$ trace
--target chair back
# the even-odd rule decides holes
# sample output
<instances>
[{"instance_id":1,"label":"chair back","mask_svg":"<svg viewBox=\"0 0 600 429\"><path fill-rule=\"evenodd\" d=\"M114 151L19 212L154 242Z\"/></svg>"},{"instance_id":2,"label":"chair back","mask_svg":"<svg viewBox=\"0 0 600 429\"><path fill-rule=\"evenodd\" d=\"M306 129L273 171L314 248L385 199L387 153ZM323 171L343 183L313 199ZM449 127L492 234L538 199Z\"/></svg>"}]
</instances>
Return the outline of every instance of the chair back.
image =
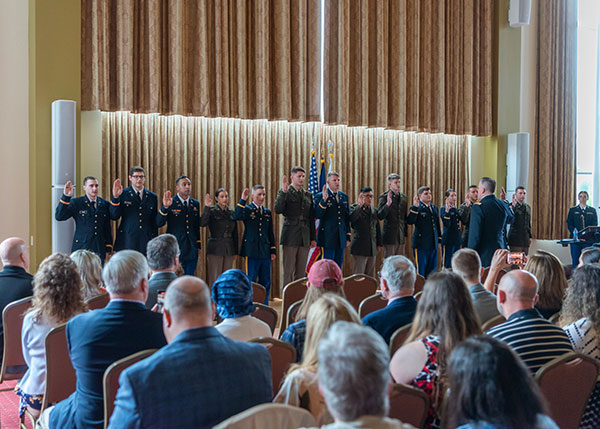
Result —
<instances>
[{"instance_id":1,"label":"chair back","mask_svg":"<svg viewBox=\"0 0 600 429\"><path fill-rule=\"evenodd\" d=\"M414 290L413 294L415 295L423 290L425 283L425 278L422 276L418 274L417 273L415 280L414 286Z\"/></svg>"},{"instance_id":2,"label":"chair back","mask_svg":"<svg viewBox=\"0 0 600 429\"><path fill-rule=\"evenodd\" d=\"M430 405L430 398L421 390L408 385L398 384L394 384L389 394L390 404L389 417L398 419L404 423L410 424L416 428L421 428L427 416Z\"/></svg>"},{"instance_id":3,"label":"chair back","mask_svg":"<svg viewBox=\"0 0 600 429\"><path fill-rule=\"evenodd\" d=\"M561 313L560 311L550 316L548 320L552 323L556 325L558 325L558 324L560 317Z\"/></svg>"},{"instance_id":4,"label":"chair back","mask_svg":"<svg viewBox=\"0 0 600 429\"><path fill-rule=\"evenodd\" d=\"M276 403L265 403L253 407L229 418L228 419L213 427L213 429L236 429L259 428L286 428L313 427L317 426L315 419L309 411L299 407Z\"/></svg>"},{"instance_id":5,"label":"chair back","mask_svg":"<svg viewBox=\"0 0 600 429\"><path fill-rule=\"evenodd\" d=\"M273 334L275 330L278 318L278 315L276 310L270 307L258 302L254 302L255 307L255 311L251 315L256 318L268 324L271 331L271 334Z\"/></svg>"},{"instance_id":6,"label":"chair back","mask_svg":"<svg viewBox=\"0 0 600 429\"><path fill-rule=\"evenodd\" d=\"M65 331L66 322L50 330L46 336L45 341L46 365L46 382L45 391L42 404L42 411L48 406L65 399L76 390L76 374L71 362Z\"/></svg>"},{"instance_id":7,"label":"chair back","mask_svg":"<svg viewBox=\"0 0 600 429\"><path fill-rule=\"evenodd\" d=\"M110 301L110 297L108 293L104 293L87 299L85 302L87 306L90 311L92 310L101 309L107 306Z\"/></svg>"},{"instance_id":8,"label":"chair back","mask_svg":"<svg viewBox=\"0 0 600 429\"><path fill-rule=\"evenodd\" d=\"M415 300L418 301L420 300L423 294L423 291L421 291L417 292L414 296Z\"/></svg>"},{"instance_id":9,"label":"chair back","mask_svg":"<svg viewBox=\"0 0 600 429\"><path fill-rule=\"evenodd\" d=\"M307 290L306 284L308 280L306 277L299 279L294 281L285 286L282 293L282 306L280 324L280 332L283 332L287 326L285 328L284 326L287 321L285 316L287 316L288 310L291 305L298 301L302 300L306 294Z\"/></svg>"},{"instance_id":10,"label":"chair back","mask_svg":"<svg viewBox=\"0 0 600 429\"><path fill-rule=\"evenodd\" d=\"M389 346L390 354L391 358L397 350L403 345L405 341L408 337L410 330L412 326L412 322L408 324L403 326L399 328L395 331L391 337Z\"/></svg>"},{"instance_id":11,"label":"chair back","mask_svg":"<svg viewBox=\"0 0 600 429\"><path fill-rule=\"evenodd\" d=\"M550 416L561 429L578 428L584 410L596 383L599 369L594 359L577 353L571 352L550 361L537 371L535 378L549 406Z\"/></svg>"},{"instance_id":12,"label":"chair back","mask_svg":"<svg viewBox=\"0 0 600 429\"><path fill-rule=\"evenodd\" d=\"M272 338L261 337L259 338L251 339L250 342L263 344L268 350L271 358L272 370L272 374L273 392L277 393L284 378L291 364L296 363L296 351L294 347L288 343Z\"/></svg>"},{"instance_id":13,"label":"chair back","mask_svg":"<svg viewBox=\"0 0 600 429\"><path fill-rule=\"evenodd\" d=\"M364 274L355 274L344 279L344 287L343 287L346 298L354 308L358 311L361 303L364 299L376 293L378 283L376 279Z\"/></svg>"},{"instance_id":14,"label":"chair back","mask_svg":"<svg viewBox=\"0 0 600 429\"><path fill-rule=\"evenodd\" d=\"M482 332L485 332L494 327L506 322L506 319L500 314L488 320L482 324Z\"/></svg>"},{"instance_id":15,"label":"chair back","mask_svg":"<svg viewBox=\"0 0 600 429\"><path fill-rule=\"evenodd\" d=\"M23 324L24 314L32 305L32 297L28 297L10 303L4 309L2 313L4 343L2 365L0 371L0 383L9 380L21 379L27 370L27 366L22 353L21 338L21 333Z\"/></svg>"},{"instance_id":16,"label":"chair back","mask_svg":"<svg viewBox=\"0 0 600 429\"><path fill-rule=\"evenodd\" d=\"M388 302L382 295L380 292L378 292L366 298L360 303L358 312L361 319L367 315L378 310L385 308Z\"/></svg>"},{"instance_id":17,"label":"chair back","mask_svg":"<svg viewBox=\"0 0 600 429\"><path fill-rule=\"evenodd\" d=\"M489 274L490 270L490 267L485 267L487 268L482 268L481 279L481 283L484 284L486 279Z\"/></svg>"},{"instance_id":18,"label":"chair back","mask_svg":"<svg viewBox=\"0 0 600 429\"><path fill-rule=\"evenodd\" d=\"M104 419L104 427L107 428L114 409L114 404L119 386L119 379L120 375L125 369L138 362L152 355L158 349L146 349L138 352L121 359L113 363L105 370L103 378Z\"/></svg>"},{"instance_id":19,"label":"chair back","mask_svg":"<svg viewBox=\"0 0 600 429\"><path fill-rule=\"evenodd\" d=\"M253 295L252 299L256 304L256 302L260 303L264 305L265 299L267 298L266 293L267 295L266 289L261 285L257 283L253 282L252 283Z\"/></svg>"},{"instance_id":20,"label":"chair back","mask_svg":"<svg viewBox=\"0 0 600 429\"><path fill-rule=\"evenodd\" d=\"M503 269L498 272L498 273L495 280L495 284L499 284L501 279L507 272L505 269Z\"/></svg>"},{"instance_id":21,"label":"chair back","mask_svg":"<svg viewBox=\"0 0 600 429\"><path fill-rule=\"evenodd\" d=\"M279 336L281 339L281 336L285 331L292 323L296 322L298 312L303 302L303 300L301 300L296 302L290 306L286 315L285 314L285 319L286 321L284 325L282 330L279 332Z\"/></svg>"}]
</instances>

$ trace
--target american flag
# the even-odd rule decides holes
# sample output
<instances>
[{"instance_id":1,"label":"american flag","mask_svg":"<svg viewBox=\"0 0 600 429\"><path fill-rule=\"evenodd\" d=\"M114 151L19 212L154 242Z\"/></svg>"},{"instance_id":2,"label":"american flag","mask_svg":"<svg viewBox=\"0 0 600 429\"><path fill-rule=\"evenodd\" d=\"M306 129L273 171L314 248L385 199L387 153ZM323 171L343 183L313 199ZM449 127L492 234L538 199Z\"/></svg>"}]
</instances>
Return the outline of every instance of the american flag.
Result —
<instances>
[{"instance_id":1,"label":"american flag","mask_svg":"<svg viewBox=\"0 0 600 429\"><path fill-rule=\"evenodd\" d=\"M311 152L311 162L309 174L309 179L308 190L312 193L313 197L320 191L319 182L319 176L317 168L317 164L314 149ZM322 250L320 247L310 248L307 264L306 270L307 274L314 262L322 258ZM318 228L318 220L315 220L317 230Z\"/></svg>"}]
</instances>

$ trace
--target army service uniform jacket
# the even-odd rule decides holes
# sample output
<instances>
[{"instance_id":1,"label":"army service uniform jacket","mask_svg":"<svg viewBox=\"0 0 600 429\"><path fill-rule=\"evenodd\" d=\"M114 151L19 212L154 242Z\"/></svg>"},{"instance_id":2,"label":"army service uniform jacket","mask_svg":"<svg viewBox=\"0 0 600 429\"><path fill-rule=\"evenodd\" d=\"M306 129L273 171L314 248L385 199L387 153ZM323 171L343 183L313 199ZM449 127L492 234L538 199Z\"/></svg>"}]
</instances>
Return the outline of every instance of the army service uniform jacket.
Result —
<instances>
[{"instance_id":1,"label":"army service uniform jacket","mask_svg":"<svg viewBox=\"0 0 600 429\"><path fill-rule=\"evenodd\" d=\"M240 253L241 256L256 259L263 259L270 258L270 254L276 254L276 244L274 236L272 215L271 211L263 206L261 211L253 202L246 206L246 201L242 199L237 204L234 214L234 220L240 220L244 222L244 231Z\"/></svg>"},{"instance_id":2,"label":"army service uniform jacket","mask_svg":"<svg viewBox=\"0 0 600 429\"><path fill-rule=\"evenodd\" d=\"M374 207L362 207L357 204L353 204L350 208L350 224L353 229L353 233L350 250L352 255L371 257L377 255L377 247L382 245L381 234L378 218L377 211Z\"/></svg>"},{"instance_id":3,"label":"army service uniform jacket","mask_svg":"<svg viewBox=\"0 0 600 429\"><path fill-rule=\"evenodd\" d=\"M420 201L418 206L410 206L409 213L407 220L407 224L415 225L412 241L412 249L436 250L438 245L441 241L441 232L438 207L432 204L428 207Z\"/></svg>"},{"instance_id":4,"label":"army service uniform jacket","mask_svg":"<svg viewBox=\"0 0 600 429\"><path fill-rule=\"evenodd\" d=\"M337 199L329 189L326 202L323 198L322 192L315 194L315 214L316 218L320 219L317 237L317 245L321 247L328 248L338 249L346 247L347 243L351 238L351 234L349 218L349 205L348 196L339 190Z\"/></svg>"},{"instance_id":5,"label":"army service uniform jacket","mask_svg":"<svg viewBox=\"0 0 600 429\"><path fill-rule=\"evenodd\" d=\"M395 245L404 244L407 233L406 223L408 208L408 197L402 193L393 194L391 206L387 206L387 196L390 191L390 189L379 196L378 203L378 218L383 221L382 241L383 245Z\"/></svg>"},{"instance_id":6,"label":"army service uniform jacket","mask_svg":"<svg viewBox=\"0 0 600 429\"><path fill-rule=\"evenodd\" d=\"M157 226L161 227L167 224L167 228L166 232L175 236L179 245L181 261L189 261L198 258L198 251L201 247L200 232L200 203L196 200L192 198L188 198L187 207L178 195L173 197L171 206L168 209L163 206L158 210Z\"/></svg>"},{"instance_id":7,"label":"army service uniform jacket","mask_svg":"<svg viewBox=\"0 0 600 429\"><path fill-rule=\"evenodd\" d=\"M442 245L447 246L459 246L461 242L460 216L458 211L455 207L451 207L447 213L444 205L441 210L441 216L444 229L442 237Z\"/></svg>"},{"instance_id":8,"label":"army service uniform jacket","mask_svg":"<svg viewBox=\"0 0 600 429\"><path fill-rule=\"evenodd\" d=\"M579 233L585 228L589 226L598 226L597 212L593 207L587 206L582 210L579 204L575 206L570 208L568 214L567 221L567 225L571 239L573 236L573 231L576 227Z\"/></svg>"},{"instance_id":9,"label":"army service uniform jacket","mask_svg":"<svg viewBox=\"0 0 600 429\"><path fill-rule=\"evenodd\" d=\"M145 255L148 241L156 237L158 232L157 224L158 200L156 194L144 188L142 201L132 186L124 189L119 198L111 198L110 216L114 220L122 219L117 230L115 245L115 251L127 249L136 250Z\"/></svg>"},{"instance_id":10,"label":"army service uniform jacket","mask_svg":"<svg viewBox=\"0 0 600 429\"><path fill-rule=\"evenodd\" d=\"M279 190L275 201L274 208L275 213L284 215L284 221L281 232L280 244L284 246L303 247L309 247L311 241L316 241L315 219L313 199L311 193L303 189L297 190L291 185L288 191Z\"/></svg>"},{"instance_id":11,"label":"army service uniform jacket","mask_svg":"<svg viewBox=\"0 0 600 429\"><path fill-rule=\"evenodd\" d=\"M531 207L526 203L523 204L517 203L514 205L510 205L514 215L514 219L510 227L507 238L508 244L510 246L525 247L529 247L532 236L531 231Z\"/></svg>"},{"instance_id":12,"label":"army service uniform jacket","mask_svg":"<svg viewBox=\"0 0 600 429\"><path fill-rule=\"evenodd\" d=\"M234 212L228 207L222 209L217 205L212 206L205 206L204 210L199 221L201 227L208 226L210 232L210 236L207 242L206 253L211 255L222 256L233 256L238 254L238 237L237 222L233 220Z\"/></svg>"}]
</instances>

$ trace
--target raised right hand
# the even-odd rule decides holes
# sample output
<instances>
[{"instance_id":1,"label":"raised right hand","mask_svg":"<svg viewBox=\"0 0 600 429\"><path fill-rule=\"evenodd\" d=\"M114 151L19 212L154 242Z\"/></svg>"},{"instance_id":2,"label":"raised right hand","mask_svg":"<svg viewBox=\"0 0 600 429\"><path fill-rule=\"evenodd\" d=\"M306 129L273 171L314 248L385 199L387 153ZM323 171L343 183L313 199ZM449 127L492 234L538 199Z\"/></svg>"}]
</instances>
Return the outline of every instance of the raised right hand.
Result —
<instances>
[{"instance_id":1,"label":"raised right hand","mask_svg":"<svg viewBox=\"0 0 600 429\"><path fill-rule=\"evenodd\" d=\"M325 202L329 197L327 189L327 185L324 185L322 191L322 198Z\"/></svg>"},{"instance_id":2,"label":"raised right hand","mask_svg":"<svg viewBox=\"0 0 600 429\"><path fill-rule=\"evenodd\" d=\"M413 206L414 206L418 207L419 205L419 198L416 194L413 198Z\"/></svg>"},{"instance_id":3,"label":"raised right hand","mask_svg":"<svg viewBox=\"0 0 600 429\"><path fill-rule=\"evenodd\" d=\"M117 198L122 194L123 190L123 186L122 186L119 178L118 178L114 181L113 185L113 189L112 193L114 198Z\"/></svg>"},{"instance_id":4,"label":"raised right hand","mask_svg":"<svg viewBox=\"0 0 600 429\"><path fill-rule=\"evenodd\" d=\"M212 201L211 197L209 193L208 192L205 196L205 206L209 207L212 206Z\"/></svg>"},{"instance_id":5,"label":"raised right hand","mask_svg":"<svg viewBox=\"0 0 600 429\"><path fill-rule=\"evenodd\" d=\"M471 203L471 201L469 197L466 197L465 199L465 203L466 207L470 207Z\"/></svg>"},{"instance_id":6,"label":"raised right hand","mask_svg":"<svg viewBox=\"0 0 600 429\"><path fill-rule=\"evenodd\" d=\"M289 184L287 176L284 175L282 179L282 189L285 193L286 192L289 190Z\"/></svg>"},{"instance_id":7,"label":"raised right hand","mask_svg":"<svg viewBox=\"0 0 600 429\"><path fill-rule=\"evenodd\" d=\"M65 185L64 192L65 195L71 197L73 196L73 190L72 181L68 181Z\"/></svg>"},{"instance_id":8,"label":"raised right hand","mask_svg":"<svg viewBox=\"0 0 600 429\"><path fill-rule=\"evenodd\" d=\"M392 192L393 191L389 190L387 196L387 200L386 205L389 206L392 204Z\"/></svg>"},{"instance_id":9,"label":"raised right hand","mask_svg":"<svg viewBox=\"0 0 600 429\"><path fill-rule=\"evenodd\" d=\"M361 207L363 207L364 203L364 196L363 194L359 194L358 199L358 205Z\"/></svg>"},{"instance_id":10,"label":"raised right hand","mask_svg":"<svg viewBox=\"0 0 600 429\"><path fill-rule=\"evenodd\" d=\"M245 188L242 193L241 198L242 200L247 201L249 196L249 188Z\"/></svg>"},{"instance_id":11,"label":"raised right hand","mask_svg":"<svg viewBox=\"0 0 600 429\"><path fill-rule=\"evenodd\" d=\"M165 208L169 208L172 204L173 200L171 194L172 193L168 190L166 191L165 192L163 198L163 205Z\"/></svg>"}]
</instances>

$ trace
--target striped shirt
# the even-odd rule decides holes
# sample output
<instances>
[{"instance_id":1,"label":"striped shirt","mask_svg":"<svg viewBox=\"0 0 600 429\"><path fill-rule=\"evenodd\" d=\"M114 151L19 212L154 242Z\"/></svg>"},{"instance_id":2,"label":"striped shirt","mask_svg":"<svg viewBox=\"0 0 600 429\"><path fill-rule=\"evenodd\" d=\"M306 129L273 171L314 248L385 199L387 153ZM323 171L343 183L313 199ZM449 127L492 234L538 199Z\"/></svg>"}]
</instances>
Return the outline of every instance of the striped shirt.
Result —
<instances>
[{"instance_id":1,"label":"striped shirt","mask_svg":"<svg viewBox=\"0 0 600 429\"><path fill-rule=\"evenodd\" d=\"M574 350L567 335L562 329L543 318L536 309L525 309L516 312L510 316L506 322L489 330L487 334L506 343L517 353L528 368L534 373L545 364L553 359Z\"/></svg>"}]
</instances>

